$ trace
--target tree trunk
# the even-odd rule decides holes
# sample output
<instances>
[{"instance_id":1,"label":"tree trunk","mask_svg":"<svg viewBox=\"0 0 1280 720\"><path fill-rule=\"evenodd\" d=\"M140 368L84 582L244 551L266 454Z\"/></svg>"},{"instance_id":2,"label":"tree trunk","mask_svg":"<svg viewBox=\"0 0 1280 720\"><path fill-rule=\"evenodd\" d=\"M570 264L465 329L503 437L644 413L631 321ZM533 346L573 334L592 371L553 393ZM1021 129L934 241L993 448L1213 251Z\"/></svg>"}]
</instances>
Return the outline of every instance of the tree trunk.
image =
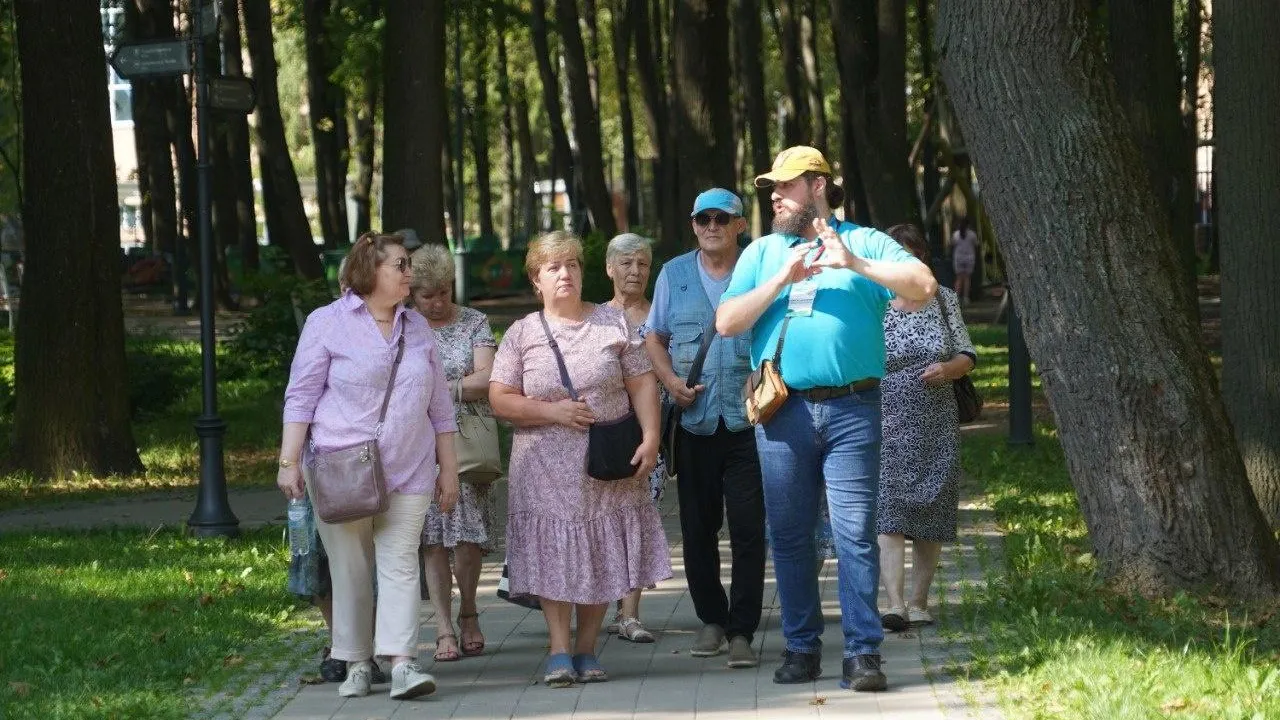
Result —
<instances>
[{"instance_id":1,"label":"tree trunk","mask_svg":"<svg viewBox=\"0 0 1280 720\"><path fill-rule=\"evenodd\" d=\"M1272 288L1280 269L1280 229L1274 221L1276 200L1280 195L1280 138L1274 131L1275 112L1280 106L1280 50L1268 21L1274 8L1261 0L1239 0L1215 8L1215 108L1220 212L1222 286L1223 390L1243 460L1261 509L1273 529L1280 529L1280 363L1280 296Z\"/></svg>"},{"instance_id":2,"label":"tree trunk","mask_svg":"<svg viewBox=\"0 0 1280 720\"><path fill-rule=\"evenodd\" d=\"M565 69L572 107L574 134L577 143L579 167L585 204L590 214L593 228L609 238L617 233L617 224L614 216L609 182L605 175L599 117L591 91L588 62L579 27L579 17L576 0L556 0L555 7L565 58Z\"/></svg>"},{"instance_id":3,"label":"tree trunk","mask_svg":"<svg viewBox=\"0 0 1280 720\"><path fill-rule=\"evenodd\" d=\"M136 473L143 470L131 430L120 285L120 231L107 90L103 82L106 64L98 8L92 3L51 3L38 0L15 1L17 48L22 62L23 156L40 160L23 165L23 218L27 237L22 311L18 319L15 365L16 400L12 433L14 465L41 478L55 478L75 473Z\"/></svg>"},{"instance_id":4,"label":"tree trunk","mask_svg":"<svg viewBox=\"0 0 1280 720\"><path fill-rule=\"evenodd\" d=\"M307 65L307 87L310 129L315 161L317 203L322 234L327 248L342 247L350 243L346 209L346 176L348 149L345 93L341 86L331 81L330 77L337 63L337 56L324 23L333 11L331 0L303 0L304 40Z\"/></svg>"},{"instance_id":5,"label":"tree trunk","mask_svg":"<svg viewBox=\"0 0 1280 720\"><path fill-rule=\"evenodd\" d=\"M357 238L372 228L372 202L375 165L376 131L375 124L379 94L379 84L376 68L371 65L362 74L360 99L354 110L353 137L357 168L353 192L354 206L356 211L354 234Z\"/></svg>"},{"instance_id":6,"label":"tree trunk","mask_svg":"<svg viewBox=\"0 0 1280 720\"><path fill-rule=\"evenodd\" d=\"M586 67L593 105L597 114L599 113L600 101L599 69L600 63L600 48L597 0L582 0L581 25L587 30L585 51L587 60Z\"/></svg>"},{"instance_id":7,"label":"tree trunk","mask_svg":"<svg viewBox=\"0 0 1280 720\"><path fill-rule=\"evenodd\" d=\"M388 0L386 4L385 39L383 169L383 227L388 228L410 228L419 233L423 242L445 242L442 149L446 134L442 117L445 112L445 51L446 23L444 3L425 3L418 0Z\"/></svg>"},{"instance_id":8,"label":"tree trunk","mask_svg":"<svg viewBox=\"0 0 1280 720\"><path fill-rule=\"evenodd\" d=\"M503 10L499 7L496 11L497 79L499 95L499 102L502 108L502 160L505 179L501 199L503 248L509 248L516 232L518 211L519 181L517 165L515 127L513 102L506 39L508 24Z\"/></svg>"},{"instance_id":9,"label":"tree trunk","mask_svg":"<svg viewBox=\"0 0 1280 720\"><path fill-rule=\"evenodd\" d=\"M934 70L931 25L931 0L916 0L917 42L920 48L920 68L924 83L925 96L920 159L922 185L921 200L925 208L930 208L940 188L940 176L935 139L938 135L940 84L935 76ZM936 219L924 221L924 231L930 248L931 264L939 281L944 283L944 276L954 275L954 271L947 259L942 224ZM984 265L980 261L975 264L975 273ZM980 280L972 286L981 287ZM914 175L915 167L909 168Z\"/></svg>"},{"instance_id":10,"label":"tree trunk","mask_svg":"<svg viewBox=\"0 0 1280 720\"><path fill-rule=\"evenodd\" d=\"M252 170L250 135L247 116L240 113L232 113L227 116L229 158L235 195L236 218L242 269L246 271L256 271L259 267L258 236ZM241 36L240 10L236 1L222 2L221 27L224 75L235 77L245 77Z\"/></svg>"},{"instance_id":11,"label":"tree trunk","mask_svg":"<svg viewBox=\"0 0 1280 720\"><path fill-rule=\"evenodd\" d=\"M806 0L803 13L799 16L801 55L805 79L806 101L810 115L810 135L815 146L827 152L829 148L827 122L824 104L824 94L818 57L817 36L816 27L819 21L818 10L815 0Z\"/></svg>"},{"instance_id":12,"label":"tree trunk","mask_svg":"<svg viewBox=\"0 0 1280 720\"><path fill-rule=\"evenodd\" d=\"M459 182L465 187L465 181L462 172L455 160L455 154L453 126L450 117L451 102L438 103L441 125L441 167L444 207L449 219L447 227L454 241L460 241L464 234L464 230L460 224L458 200Z\"/></svg>"},{"instance_id":13,"label":"tree trunk","mask_svg":"<svg viewBox=\"0 0 1280 720\"><path fill-rule=\"evenodd\" d=\"M1175 40L1174 0L1147 0L1143 2L1110 2L1107 11L1110 59L1121 103L1143 156L1149 181L1165 215L1181 265L1184 290L1196 299L1196 257L1194 247L1194 156L1185 152L1185 131L1182 124L1180 69Z\"/></svg>"},{"instance_id":14,"label":"tree trunk","mask_svg":"<svg viewBox=\"0 0 1280 720\"><path fill-rule=\"evenodd\" d=\"M577 212L579 199L575 191L575 158L568 139L560 97L560 84L555 72L549 47L545 0L533 0L530 26L536 62L542 87L542 94L552 139L552 177L548 178L554 193L556 174L563 174L565 190L572 208Z\"/></svg>"},{"instance_id":15,"label":"tree trunk","mask_svg":"<svg viewBox=\"0 0 1280 720\"><path fill-rule=\"evenodd\" d=\"M656 14L662 17L651 0L632 0L631 9L634 14L636 65L649 134L657 155L654 164L654 199L659 221L659 236L656 251L659 256L669 257L679 253L685 226L680 220L677 202L677 170L673 149L674 139L670 130L671 112L668 108L668 97L663 80L660 25L652 20Z\"/></svg>"},{"instance_id":16,"label":"tree trunk","mask_svg":"<svg viewBox=\"0 0 1280 720\"><path fill-rule=\"evenodd\" d=\"M1255 502L1199 331L1179 284L1178 265L1161 208L1149 186L1139 149L1131 134L1097 38L1089 28L1088 0L1056 0L1032 5L999 0L940 4L937 36L943 74L972 155L983 173L986 208L997 232L1026 329L1027 343L1039 367L1101 570L1117 587L1153 595L1168 595L1180 589L1214 589L1240 597L1274 596L1280 589L1280 553ZM1062 212L1062 198L1070 199L1070 212Z\"/></svg>"},{"instance_id":17,"label":"tree trunk","mask_svg":"<svg viewBox=\"0 0 1280 720\"><path fill-rule=\"evenodd\" d=\"M277 64L274 51L270 4L246 0L243 5L246 43L253 68L257 97L257 114L256 133L262 167L264 198L268 207L267 218L269 235L287 249L297 272L307 279L324 278L324 272L304 208L299 183L286 142L283 121L281 117L277 81ZM269 186L272 194L266 194Z\"/></svg>"},{"instance_id":18,"label":"tree trunk","mask_svg":"<svg viewBox=\"0 0 1280 720\"><path fill-rule=\"evenodd\" d=\"M783 62L783 76L786 93L781 97L784 110L783 133L787 146L814 144L809 103L809 94L804 73L801 27L802 11L793 0L781 0L774 14L780 34L779 40Z\"/></svg>"},{"instance_id":19,"label":"tree trunk","mask_svg":"<svg viewBox=\"0 0 1280 720\"><path fill-rule=\"evenodd\" d=\"M836 36L836 48L841 57L841 80L842 102L848 105L858 161L867 198L867 212L874 226L885 227L904 222L919 222L913 176L907 164L909 152L906 129L905 94L905 0L831 0L832 22Z\"/></svg>"},{"instance_id":20,"label":"tree trunk","mask_svg":"<svg viewBox=\"0 0 1280 720\"><path fill-rule=\"evenodd\" d=\"M164 87L167 94L166 111L166 121L173 139L178 182L179 222L173 274L175 287L174 293L183 312L189 310L188 303L189 280L191 276L198 277L198 264L200 257L197 234L197 212L198 206L196 156L194 142L191 100L184 80L180 77L169 79Z\"/></svg>"},{"instance_id":21,"label":"tree trunk","mask_svg":"<svg viewBox=\"0 0 1280 720\"><path fill-rule=\"evenodd\" d=\"M496 236L493 218L491 177L489 151L488 75L490 62L487 37L488 23L481 21L473 24L476 33L472 56L474 91L474 102L470 125L470 135L475 166L475 181L477 193L477 210L481 237L491 238Z\"/></svg>"},{"instance_id":22,"label":"tree trunk","mask_svg":"<svg viewBox=\"0 0 1280 720\"><path fill-rule=\"evenodd\" d=\"M677 4L672 36L674 99L672 104L677 120L672 129L679 139L677 153L674 157L679 174L678 201L682 207L691 207L696 194L711 187L734 188L735 176L731 97L725 88L725 78L732 77L729 61L728 0L687 0Z\"/></svg>"},{"instance_id":23,"label":"tree trunk","mask_svg":"<svg viewBox=\"0 0 1280 720\"><path fill-rule=\"evenodd\" d=\"M534 190L534 182L539 175L529 119L529 108L526 85L520 80L513 89L513 110L519 159L518 202L523 233L529 237L540 228L538 198Z\"/></svg>"},{"instance_id":24,"label":"tree trunk","mask_svg":"<svg viewBox=\"0 0 1280 720\"><path fill-rule=\"evenodd\" d=\"M772 162L772 151L769 141L769 113L761 55L762 39L761 8L758 0L737 0L734 27L736 31L736 48L740 66L747 127L751 144L750 149L751 167L746 176L751 177L768 169ZM773 218L770 188L756 189L753 234L757 237L767 233Z\"/></svg>"},{"instance_id":25,"label":"tree trunk","mask_svg":"<svg viewBox=\"0 0 1280 720\"><path fill-rule=\"evenodd\" d=\"M132 98L135 141L138 157L140 192L145 184L142 196L144 207L144 217L153 251L163 254L173 253L177 241L178 227L176 185L171 148L172 141L165 115L166 95L160 81L140 79L132 82ZM131 0L125 4L126 16L125 29L138 41L173 37L171 6L163 0Z\"/></svg>"},{"instance_id":26,"label":"tree trunk","mask_svg":"<svg viewBox=\"0 0 1280 720\"><path fill-rule=\"evenodd\" d=\"M626 218L628 227L634 228L639 225L640 192L635 142L635 132L630 89L631 40L634 31L634 16L629 7L638 0L620 0L615 7L612 26L612 43L615 66L622 139L622 162L624 187L627 209Z\"/></svg>"}]
</instances>

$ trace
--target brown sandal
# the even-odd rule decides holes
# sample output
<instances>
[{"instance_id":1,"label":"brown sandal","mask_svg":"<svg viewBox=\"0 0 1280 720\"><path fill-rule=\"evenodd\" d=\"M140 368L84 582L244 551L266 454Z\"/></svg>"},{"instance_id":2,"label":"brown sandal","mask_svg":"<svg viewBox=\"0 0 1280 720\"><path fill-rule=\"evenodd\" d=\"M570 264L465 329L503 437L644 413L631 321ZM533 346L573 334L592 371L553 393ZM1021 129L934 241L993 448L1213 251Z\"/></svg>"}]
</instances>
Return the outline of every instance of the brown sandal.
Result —
<instances>
[{"instance_id":1,"label":"brown sandal","mask_svg":"<svg viewBox=\"0 0 1280 720\"><path fill-rule=\"evenodd\" d=\"M470 619L476 620L476 632L481 635L482 639L477 641L463 642L461 646L462 653L467 656L477 656L482 654L485 648L485 641L482 634L479 630L478 613L464 614L460 613L457 618L462 635L465 637L467 633L465 629L461 629L462 621Z\"/></svg>"},{"instance_id":2,"label":"brown sandal","mask_svg":"<svg viewBox=\"0 0 1280 720\"><path fill-rule=\"evenodd\" d=\"M461 656L457 647L457 636L451 633L437 635L436 641L436 651L432 658L437 662L451 662L460 660ZM454 650L443 652L440 649L440 643L446 639L452 640L455 646Z\"/></svg>"}]
</instances>

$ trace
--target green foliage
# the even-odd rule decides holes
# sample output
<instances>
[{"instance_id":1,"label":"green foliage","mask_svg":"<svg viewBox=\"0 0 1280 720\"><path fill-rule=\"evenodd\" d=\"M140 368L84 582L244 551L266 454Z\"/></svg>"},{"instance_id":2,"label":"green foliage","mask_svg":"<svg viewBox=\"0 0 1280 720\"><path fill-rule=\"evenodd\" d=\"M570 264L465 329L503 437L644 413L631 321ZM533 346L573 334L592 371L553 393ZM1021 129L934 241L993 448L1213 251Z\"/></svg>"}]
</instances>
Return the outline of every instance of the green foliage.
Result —
<instances>
[{"instance_id":1,"label":"green foliage","mask_svg":"<svg viewBox=\"0 0 1280 720\"><path fill-rule=\"evenodd\" d=\"M282 630L315 626L295 618L292 599L283 590L289 559L278 527L251 531L236 541L190 539L178 529L19 533L0 534L0 608L0 718L42 718L122 717L185 718L197 707L217 710L215 692L240 692L272 665L308 657L319 642L315 632L302 642L286 642Z\"/></svg>"},{"instance_id":2,"label":"green foliage","mask_svg":"<svg viewBox=\"0 0 1280 720\"><path fill-rule=\"evenodd\" d=\"M312 310L332 300L331 290L324 280L308 281L291 274L259 274L246 276L244 283L245 294L260 299L260 304L250 310L241 324L235 328L230 341L227 366L229 372L265 377L282 378L286 376L297 344L302 323Z\"/></svg>"},{"instance_id":3,"label":"green foliage","mask_svg":"<svg viewBox=\"0 0 1280 720\"><path fill-rule=\"evenodd\" d=\"M154 417L168 408L178 399L194 389L199 390L201 381L200 347L196 344L158 336L129 337L126 342L126 357L130 404L133 418Z\"/></svg>"},{"instance_id":4,"label":"green foliage","mask_svg":"<svg viewBox=\"0 0 1280 720\"><path fill-rule=\"evenodd\" d=\"M20 185L22 150L21 125L21 85L14 17L14 0L0 0L0 217L20 212Z\"/></svg>"}]
</instances>

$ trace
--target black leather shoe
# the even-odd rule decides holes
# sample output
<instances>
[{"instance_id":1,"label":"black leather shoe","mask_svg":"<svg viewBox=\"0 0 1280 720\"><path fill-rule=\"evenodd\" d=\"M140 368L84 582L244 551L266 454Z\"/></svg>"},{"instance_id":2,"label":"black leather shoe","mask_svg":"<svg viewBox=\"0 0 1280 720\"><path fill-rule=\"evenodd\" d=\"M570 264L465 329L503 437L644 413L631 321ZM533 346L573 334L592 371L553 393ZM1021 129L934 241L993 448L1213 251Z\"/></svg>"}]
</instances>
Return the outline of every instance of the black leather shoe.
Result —
<instances>
[{"instance_id":1,"label":"black leather shoe","mask_svg":"<svg viewBox=\"0 0 1280 720\"><path fill-rule=\"evenodd\" d=\"M841 688L859 691L884 691L887 687L886 677L881 670L881 656L877 654L866 654L844 659L842 664L843 678L841 682Z\"/></svg>"},{"instance_id":2,"label":"black leather shoe","mask_svg":"<svg viewBox=\"0 0 1280 720\"><path fill-rule=\"evenodd\" d=\"M386 673L380 667L376 660L373 664L373 668L371 676L371 684L384 684L390 681Z\"/></svg>"},{"instance_id":3,"label":"black leather shoe","mask_svg":"<svg viewBox=\"0 0 1280 720\"><path fill-rule=\"evenodd\" d=\"M820 654L788 651L783 652L784 662L775 672L774 682L780 684L795 684L813 681L821 676L821 659Z\"/></svg>"},{"instance_id":4,"label":"black leather shoe","mask_svg":"<svg viewBox=\"0 0 1280 720\"><path fill-rule=\"evenodd\" d=\"M347 662L326 656L320 664L320 674L322 679L328 683L342 682L346 679L347 669Z\"/></svg>"}]
</instances>

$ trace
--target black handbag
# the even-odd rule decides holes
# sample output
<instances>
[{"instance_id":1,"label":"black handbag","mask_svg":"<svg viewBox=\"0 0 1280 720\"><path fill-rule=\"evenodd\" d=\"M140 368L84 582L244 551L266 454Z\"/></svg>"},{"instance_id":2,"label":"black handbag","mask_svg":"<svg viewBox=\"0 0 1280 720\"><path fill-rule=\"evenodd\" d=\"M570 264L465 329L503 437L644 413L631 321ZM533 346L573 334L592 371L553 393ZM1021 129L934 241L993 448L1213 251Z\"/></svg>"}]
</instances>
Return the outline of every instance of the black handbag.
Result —
<instances>
[{"instance_id":1,"label":"black handbag","mask_svg":"<svg viewBox=\"0 0 1280 720\"><path fill-rule=\"evenodd\" d=\"M959 424L965 424L975 421L981 417L983 401L968 373L951 383L956 400ZM951 328L950 315L945 301L939 296L938 301L942 316L945 340L944 348L948 355L948 360L955 355L955 347L954 338Z\"/></svg>"},{"instance_id":2,"label":"black handbag","mask_svg":"<svg viewBox=\"0 0 1280 720\"><path fill-rule=\"evenodd\" d=\"M593 423L589 429L588 443L587 474L594 479L609 481L625 479L635 475L636 468L631 461L643 440L642 428L632 408L625 415L615 420ZM569 376L563 356L542 311L539 316L558 365L562 384L574 401L581 401Z\"/></svg>"},{"instance_id":3,"label":"black handbag","mask_svg":"<svg viewBox=\"0 0 1280 720\"><path fill-rule=\"evenodd\" d=\"M662 451L668 474L673 477L678 475L678 454L677 450L681 417L684 409L673 401L667 401L664 405L662 432ZM714 318L704 331L702 341L692 363L685 385L689 388L695 387L699 382L709 347L716 334Z\"/></svg>"}]
</instances>

